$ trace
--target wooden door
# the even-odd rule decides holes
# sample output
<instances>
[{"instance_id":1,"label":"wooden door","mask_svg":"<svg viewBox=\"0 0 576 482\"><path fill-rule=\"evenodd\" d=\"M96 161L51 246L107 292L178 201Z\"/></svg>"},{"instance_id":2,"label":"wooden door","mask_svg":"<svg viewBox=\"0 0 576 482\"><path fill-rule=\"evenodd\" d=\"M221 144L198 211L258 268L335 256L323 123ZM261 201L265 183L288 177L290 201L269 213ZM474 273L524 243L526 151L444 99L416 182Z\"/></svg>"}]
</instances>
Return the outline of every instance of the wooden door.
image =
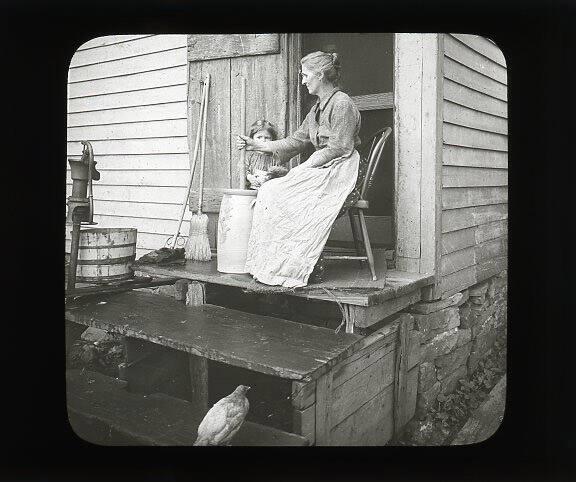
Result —
<instances>
[{"instance_id":1,"label":"wooden door","mask_svg":"<svg viewBox=\"0 0 576 482\"><path fill-rule=\"evenodd\" d=\"M202 210L208 213L218 213L222 196L222 189L238 186L239 180L239 152L235 146L236 135L240 133L240 78L245 76L247 101L246 118L247 128L257 119L266 119L278 126L280 137L285 135L289 119L288 86L288 51L286 34L198 35L188 36L189 84L189 141L191 154L193 152L199 116L201 83L208 72L211 76L207 125L204 199ZM198 163L191 198L191 209L197 209Z\"/></svg>"}]
</instances>

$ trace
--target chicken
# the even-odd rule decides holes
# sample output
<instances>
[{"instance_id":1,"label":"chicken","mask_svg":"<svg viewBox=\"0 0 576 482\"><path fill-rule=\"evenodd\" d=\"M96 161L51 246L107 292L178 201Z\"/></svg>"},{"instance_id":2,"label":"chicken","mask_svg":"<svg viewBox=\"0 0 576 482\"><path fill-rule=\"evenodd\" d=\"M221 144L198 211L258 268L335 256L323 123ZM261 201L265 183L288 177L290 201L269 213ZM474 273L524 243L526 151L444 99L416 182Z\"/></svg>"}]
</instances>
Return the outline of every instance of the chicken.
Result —
<instances>
[{"instance_id":1,"label":"chicken","mask_svg":"<svg viewBox=\"0 0 576 482\"><path fill-rule=\"evenodd\" d=\"M249 402L245 394L251 387L240 384L231 394L223 398L213 405L207 413L200 424L198 430L198 436L194 446L223 445L228 445L243 423L249 409Z\"/></svg>"}]
</instances>

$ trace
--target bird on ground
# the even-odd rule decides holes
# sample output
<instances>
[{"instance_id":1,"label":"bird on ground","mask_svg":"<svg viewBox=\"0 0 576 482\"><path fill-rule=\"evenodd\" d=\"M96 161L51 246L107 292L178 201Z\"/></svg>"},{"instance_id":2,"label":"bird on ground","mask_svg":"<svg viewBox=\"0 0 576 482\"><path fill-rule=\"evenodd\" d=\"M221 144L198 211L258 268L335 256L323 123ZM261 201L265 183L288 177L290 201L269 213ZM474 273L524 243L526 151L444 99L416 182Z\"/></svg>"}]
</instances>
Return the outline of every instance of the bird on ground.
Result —
<instances>
[{"instance_id":1,"label":"bird on ground","mask_svg":"<svg viewBox=\"0 0 576 482\"><path fill-rule=\"evenodd\" d=\"M242 425L249 410L249 402L245 394L251 387L240 384L231 394L221 399L212 406L203 419L198 428L198 436L194 446L224 445L228 445Z\"/></svg>"}]
</instances>

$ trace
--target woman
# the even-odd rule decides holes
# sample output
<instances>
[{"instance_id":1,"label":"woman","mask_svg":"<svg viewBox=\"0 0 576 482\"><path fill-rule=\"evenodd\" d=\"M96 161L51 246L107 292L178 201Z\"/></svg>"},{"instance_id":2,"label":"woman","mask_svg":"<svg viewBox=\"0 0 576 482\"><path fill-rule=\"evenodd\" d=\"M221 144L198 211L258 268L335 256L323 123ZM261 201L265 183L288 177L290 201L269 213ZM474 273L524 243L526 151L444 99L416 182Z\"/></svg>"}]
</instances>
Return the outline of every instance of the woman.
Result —
<instances>
[{"instance_id":1,"label":"woman","mask_svg":"<svg viewBox=\"0 0 576 482\"><path fill-rule=\"evenodd\" d=\"M290 170L286 176L268 181L260 188L255 206L247 258L246 267L256 280L266 284L293 287L305 286L329 236L331 228L346 198L356 184L360 156L355 148L359 145L360 113L348 95L340 91L338 87L340 64L336 53L314 52L301 59L302 84L318 99L297 131L287 138L274 141L262 142L244 135L238 136L238 148L259 151L275 155L284 162L304 151L311 145L316 149L307 161Z\"/></svg>"}]
</instances>

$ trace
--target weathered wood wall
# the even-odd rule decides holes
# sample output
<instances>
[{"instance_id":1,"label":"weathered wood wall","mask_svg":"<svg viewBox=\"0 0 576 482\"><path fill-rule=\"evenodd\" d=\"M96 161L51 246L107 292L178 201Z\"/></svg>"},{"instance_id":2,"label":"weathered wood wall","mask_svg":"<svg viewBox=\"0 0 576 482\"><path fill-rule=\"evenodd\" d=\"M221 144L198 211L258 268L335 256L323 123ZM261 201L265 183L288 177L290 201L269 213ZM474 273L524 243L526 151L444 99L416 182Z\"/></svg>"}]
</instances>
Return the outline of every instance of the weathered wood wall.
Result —
<instances>
[{"instance_id":1,"label":"weathered wood wall","mask_svg":"<svg viewBox=\"0 0 576 482\"><path fill-rule=\"evenodd\" d=\"M70 157L80 156L82 148L79 140L91 140L102 179L94 184L95 220L99 227L135 227L138 231L137 256L162 246L175 229L188 178L189 164L187 133L187 35L118 35L96 38L82 45L71 59L68 80L67 152ZM69 171L67 177L67 196L72 191ZM187 234L188 224L183 223L182 231Z\"/></svg>"},{"instance_id":2,"label":"weathered wood wall","mask_svg":"<svg viewBox=\"0 0 576 482\"><path fill-rule=\"evenodd\" d=\"M419 333L414 330L413 319L404 314L395 316L385 327L366 337L361 348L356 352L336 365L327 373L318 379L306 384L299 382L293 382L293 430L306 437L312 445L385 445L393 436L395 429L400 429L413 417L415 410L419 363L421 357ZM399 400L394 399L399 396L395 391L401 369L398 365L399 333L400 323L405 323L407 339L404 353L403 394ZM395 412L395 406L402 409Z\"/></svg>"},{"instance_id":3,"label":"weathered wood wall","mask_svg":"<svg viewBox=\"0 0 576 482\"><path fill-rule=\"evenodd\" d=\"M443 36L444 53L443 68L443 90L442 201L442 221L440 279L440 291L444 297L473 285L505 269L507 262L508 173L507 136L507 72L505 58L497 46L485 38L472 35L453 34Z\"/></svg>"},{"instance_id":4,"label":"weathered wood wall","mask_svg":"<svg viewBox=\"0 0 576 482\"><path fill-rule=\"evenodd\" d=\"M200 82L209 73L211 77L207 125L205 173L205 191L203 211L216 214L219 210L223 188L237 187L239 182L239 152L236 148L236 135L240 133L240 77L246 78L247 89L246 122L248 129L254 120L265 118L278 126L280 137L284 136L287 119L287 90L288 64L286 50L286 39L283 34L281 41L281 51L277 53L239 56L235 56L233 52L221 52L224 58L190 61L190 87L189 97L194 109L191 113L190 131L191 145L195 143L201 86ZM194 179L191 207L197 208L197 179ZM197 59L193 51L195 34L189 38L189 58Z\"/></svg>"},{"instance_id":5,"label":"weathered wood wall","mask_svg":"<svg viewBox=\"0 0 576 482\"><path fill-rule=\"evenodd\" d=\"M209 230L216 233L218 214L222 197L222 188L238 188L240 173L238 166L240 156L236 146L236 135L241 132L240 119L240 77L246 78L246 129L257 119L266 119L278 126L280 138L285 136L290 115L288 97L289 64L288 57L288 34L268 34L264 35L245 35L243 40L245 49L243 55L239 55L232 41L227 45L215 45L221 41L220 35L208 35L201 43L201 50L208 49L217 57L205 60L198 46L197 35L190 35L188 39L189 79L189 97L192 107L189 126L190 146L195 143L202 80L210 72L211 78L207 125L204 198L202 209L210 217ZM190 202L190 209L197 210L198 183L195 177ZM260 37L267 37L269 43L263 43ZM250 47L250 38L256 43Z\"/></svg>"}]
</instances>

